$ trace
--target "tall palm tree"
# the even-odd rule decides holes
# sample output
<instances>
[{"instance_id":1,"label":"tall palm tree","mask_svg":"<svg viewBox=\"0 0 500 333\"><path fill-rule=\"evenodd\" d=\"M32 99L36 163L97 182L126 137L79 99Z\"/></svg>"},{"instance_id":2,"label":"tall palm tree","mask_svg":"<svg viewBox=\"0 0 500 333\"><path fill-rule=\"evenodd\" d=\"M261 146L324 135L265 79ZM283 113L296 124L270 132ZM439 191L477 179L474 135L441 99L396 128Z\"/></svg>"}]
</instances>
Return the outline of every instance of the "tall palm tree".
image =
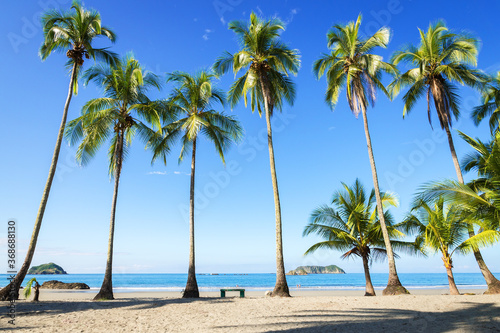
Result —
<instances>
[{"instance_id":1,"label":"tall palm tree","mask_svg":"<svg viewBox=\"0 0 500 333\"><path fill-rule=\"evenodd\" d=\"M368 148L368 152L371 168L378 211L389 263L389 278L387 287L383 291L383 295L404 294L409 293L402 285L398 277L393 253L384 217L376 167L373 152L366 111L369 104L373 106L376 96L376 90L380 89L384 94L389 95L380 80L383 71L395 74L395 68L391 65L382 61L382 56L369 53L375 47L386 47L389 41L390 33L389 29L384 27L371 36L363 39L359 34L359 29L362 17L359 15L356 22L350 22L346 25L336 25L327 33L328 47L332 49L331 54L323 54L313 65L313 70L318 79L325 74L327 81L326 102L333 107L337 103L341 88L346 86L347 99L351 110L357 118L360 112L363 118L365 134Z\"/></svg>"},{"instance_id":2,"label":"tall palm tree","mask_svg":"<svg viewBox=\"0 0 500 333\"><path fill-rule=\"evenodd\" d=\"M459 183L464 183L451 132L453 116L457 120L460 114L459 105L459 98L456 84L465 85L483 91L488 78L485 74L474 68L477 64L479 40L473 36L463 33L451 33L441 20L434 24L430 24L427 32L420 30L420 43L418 47L410 44L395 52L390 59L393 64L406 63L412 68L400 75L390 84L389 88L393 96L397 95L403 88L410 87L403 97L404 104L403 117L414 108L419 98L425 95L427 99L427 110L429 122L431 124L431 102L433 100L441 128L446 132L454 166ZM474 250L474 256L484 276L491 275L485 263L479 250ZM470 226L469 231L470 237L474 236L474 230Z\"/></svg>"},{"instance_id":3,"label":"tall palm tree","mask_svg":"<svg viewBox=\"0 0 500 333\"><path fill-rule=\"evenodd\" d=\"M458 119L460 112L456 83L482 90L488 79L481 71L473 68L477 63L478 48L479 40L472 36L462 33L458 34L450 32L442 21L430 25L426 33L419 29L421 41L418 47L411 44L407 45L392 55L391 61L395 66L402 62L413 68L402 74L397 76L389 86L391 92L394 97L405 87L410 87L403 97L404 105L403 117L412 110L420 97L427 96L427 110L429 122L432 127L431 118L431 102L434 101L434 106L436 110L441 128L446 131L449 145L458 180L463 184L463 179L450 130L453 118Z\"/></svg>"},{"instance_id":4,"label":"tall palm tree","mask_svg":"<svg viewBox=\"0 0 500 333\"><path fill-rule=\"evenodd\" d=\"M462 170L467 171L477 171L478 178L464 184L451 180L431 183L423 186L418 198L428 201L443 195L448 201L458 205L471 216L470 220L476 223L482 221L479 227L480 235L491 237L491 241L498 241L500 237L500 168L500 132L496 131L491 142L485 143L478 139L474 139L460 132L460 136L476 151L467 155L462 162ZM483 260L476 260L488 286L486 293L491 294L500 294L500 282L490 271ZM473 248L473 254L480 253L478 248ZM475 235L469 233L470 238Z\"/></svg>"},{"instance_id":5,"label":"tall palm tree","mask_svg":"<svg viewBox=\"0 0 500 333\"><path fill-rule=\"evenodd\" d=\"M195 76L182 72L175 72L169 75L167 81L175 82L176 86L167 103L171 112L183 118L170 123L164 128L165 134L163 139L154 143L153 152L154 150L153 161L161 156L165 161L165 153L172 142L180 137L182 147L179 159L179 164L191 149L190 213L190 244L188 277L186 286L183 293L183 298L199 298L199 292L196 278L195 267L194 218L194 203L196 152L198 135L202 134L213 143L221 159L225 163L224 154L233 142L240 141L243 131L239 123L234 116L228 116L213 109L215 104L226 105L226 96L222 91L213 86L212 81L215 75L202 71Z\"/></svg>"},{"instance_id":6,"label":"tall palm tree","mask_svg":"<svg viewBox=\"0 0 500 333\"><path fill-rule=\"evenodd\" d=\"M496 76L492 78L486 88L482 93L482 104L476 107L472 112L471 116L476 126L480 124L483 119L489 116L489 124L490 130L492 134L499 129L500 115L500 72L498 72Z\"/></svg>"},{"instance_id":7,"label":"tall palm tree","mask_svg":"<svg viewBox=\"0 0 500 333\"><path fill-rule=\"evenodd\" d=\"M300 67L300 63L298 50L291 49L280 40L280 32L284 30L284 25L279 19L263 20L252 12L248 23L244 21L234 21L229 23L229 28L235 32L241 45L241 50L234 54L227 52L217 59L213 67L217 75L221 75L232 68L235 75L242 69L246 72L234 82L229 92L229 99L231 107L235 106L242 96L247 107L247 95L250 95L251 112L257 109L261 117L263 105L266 120L271 174L275 208L276 238L276 263L277 269L275 286L272 295L286 297L290 296L285 274L283 255L281 209L276 171L272 135L271 118L275 109L282 110L284 99L292 106L295 96L295 86L288 76L289 73L296 75Z\"/></svg>"},{"instance_id":8,"label":"tall palm tree","mask_svg":"<svg viewBox=\"0 0 500 333\"><path fill-rule=\"evenodd\" d=\"M65 51L68 58L66 65L71 68L71 74L68 93L64 107L63 114L50 167L48 176L35 222L34 228L25 259L21 268L12 282L0 291L0 300L10 297L10 291L15 290L14 296L17 300L19 288L26 275L34 255L37 241L49 195L56 169L69 107L73 92L77 94L77 82L78 74L84 62L84 58L100 59L112 64L116 58L114 53L102 48L94 48L92 44L97 37L105 37L114 42L116 38L115 34L109 29L102 26L100 14L94 10L86 10L79 1L74 0L71 7L72 11L62 12L55 10L48 10L42 17L44 40L39 52L43 61L54 51Z\"/></svg>"},{"instance_id":9,"label":"tall palm tree","mask_svg":"<svg viewBox=\"0 0 500 333\"><path fill-rule=\"evenodd\" d=\"M164 117L163 111L156 103L149 100L147 93L150 89L160 90L161 86L159 78L154 74L146 72L132 55L127 56L115 66L103 65L96 65L88 69L84 75L85 83L92 81L104 89L104 97L90 100L83 107L81 116L69 122L65 134L72 145L81 140L76 155L77 161L81 164L86 165L105 142L110 141L110 146L108 151L109 161L109 175L114 178L114 192L112 201L107 259L104 279L99 293L95 296L94 300L113 299L112 276L113 249L116 209L118 189L123 163L133 139L137 135L147 144L153 141L157 135L154 130L161 130L161 123Z\"/></svg>"},{"instance_id":10,"label":"tall palm tree","mask_svg":"<svg viewBox=\"0 0 500 333\"><path fill-rule=\"evenodd\" d=\"M453 266L452 260L452 256L455 252L463 254L469 253L475 248L492 242L491 234L485 233L480 233L470 238L468 236L468 229L470 224L467 220L467 216L458 206L450 205L445 205L445 201L443 197L438 197L437 199L427 202L423 200L418 200L412 209L412 213L406 218L406 231L413 231L418 233L416 241L422 243L434 252L440 251L442 255L442 260L447 272L450 294L455 295L460 294L455 283L452 270Z\"/></svg>"},{"instance_id":11,"label":"tall palm tree","mask_svg":"<svg viewBox=\"0 0 500 333\"><path fill-rule=\"evenodd\" d=\"M314 210L310 217L310 223L304 228L303 236L315 234L325 239L313 245L306 251L306 255L314 252L319 249L330 249L342 251L347 251L342 255L342 259L358 256L362 258L366 284L365 296L375 296L375 291L372 284L369 269L370 263L374 260L380 260L385 258L387 254L376 208L375 192L373 189L367 197L364 187L357 178L351 188L342 182L344 191L338 191L333 195L332 204L335 208L325 205ZM410 253L415 251L417 247L413 243L396 240L405 236L398 229L399 225L394 226L391 214L386 210L384 210L385 219L392 246L397 247ZM397 198L389 193L382 193L381 197L384 208L391 206L397 206Z\"/></svg>"}]
</instances>

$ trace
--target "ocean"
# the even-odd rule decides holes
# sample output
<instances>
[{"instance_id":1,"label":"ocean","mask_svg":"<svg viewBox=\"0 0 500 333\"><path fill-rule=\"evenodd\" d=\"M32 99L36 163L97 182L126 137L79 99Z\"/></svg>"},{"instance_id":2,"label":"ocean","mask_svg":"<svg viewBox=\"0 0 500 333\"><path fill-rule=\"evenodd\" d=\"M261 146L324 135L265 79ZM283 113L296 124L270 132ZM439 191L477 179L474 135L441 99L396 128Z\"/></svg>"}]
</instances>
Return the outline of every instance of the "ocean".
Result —
<instances>
[{"instance_id":1,"label":"ocean","mask_svg":"<svg viewBox=\"0 0 500 333\"><path fill-rule=\"evenodd\" d=\"M113 274L113 286L115 292L160 291L182 291L186 285L187 274ZM197 280L200 291L217 291L221 288L238 286L250 290L272 290L275 284L275 273L267 274L197 274ZM289 288L294 289L300 285L300 289L315 290L339 290L343 289L360 290L365 289L365 279L363 273L349 273L347 274L313 274L302 276L287 276ZM400 280L406 288L432 289L448 288L448 282L446 273L399 273ZM40 284L49 280L58 280L64 282L77 282L86 283L91 288L89 292L94 292L100 288L103 278L103 274L70 274L66 275L27 275L22 286L32 277L36 277ZM480 273L454 273L456 283L459 289L477 289L486 288L485 281ZM388 274L374 273L370 275L375 289L384 289L387 283ZM4 286L9 282L7 274L0 274L0 286Z\"/></svg>"}]
</instances>

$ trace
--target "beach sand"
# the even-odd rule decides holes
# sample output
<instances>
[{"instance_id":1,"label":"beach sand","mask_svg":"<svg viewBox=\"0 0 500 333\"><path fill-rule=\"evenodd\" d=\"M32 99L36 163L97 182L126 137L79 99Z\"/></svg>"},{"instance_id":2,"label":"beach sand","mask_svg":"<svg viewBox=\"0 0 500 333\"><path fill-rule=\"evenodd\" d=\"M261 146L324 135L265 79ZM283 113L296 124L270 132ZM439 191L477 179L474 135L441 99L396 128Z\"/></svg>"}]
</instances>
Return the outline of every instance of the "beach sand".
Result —
<instances>
[{"instance_id":1,"label":"beach sand","mask_svg":"<svg viewBox=\"0 0 500 333\"><path fill-rule=\"evenodd\" d=\"M237 293L227 293L231 297L221 298L217 292L202 292L200 299L189 300L180 298L180 292L155 292L115 293L115 300L96 302L90 301L96 292L41 290L39 303L21 300L16 302L16 326L9 325L4 310L0 311L0 328L12 328L20 332L207 332L416 332L500 332L500 295L480 295L485 290L461 290L462 294L468 291L477 295L443 296L448 290L430 289L410 289L412 295L363 297L363 291L330 290L320 291L291 290L292 298L274 298L264 297L264 291L247 292L245 298L234 297ZM0 302L1 309L6 309L8 302Z\"/></svg>"}]
</instances>

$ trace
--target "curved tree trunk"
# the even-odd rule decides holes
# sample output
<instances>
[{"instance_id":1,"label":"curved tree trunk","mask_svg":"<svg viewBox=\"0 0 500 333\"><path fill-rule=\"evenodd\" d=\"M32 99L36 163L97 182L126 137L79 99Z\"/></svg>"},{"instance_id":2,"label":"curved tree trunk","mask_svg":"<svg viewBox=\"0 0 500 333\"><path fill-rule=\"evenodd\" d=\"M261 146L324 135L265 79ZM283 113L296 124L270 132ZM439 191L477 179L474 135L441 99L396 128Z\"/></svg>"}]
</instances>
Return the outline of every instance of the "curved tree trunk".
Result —
<instances>
[{"instance_id":1,"label":"curved tree trunk","mask_svg":"<svg viewBox=\"0 0 500 333\"><path fill-rule=\"evenodd\" d=\"M384 217L382 204L375 162L373 154L371 140L369 132L368 123L366 112L366 108L362 107L362 113L369 157L371 167L377 206L377 210L380 222L388 259L389 267L389 278L387 287L383 291L383 295L410 294L402 285L398 277L393 252Z\"/></svg>"},{"instance_id":2,"label":"curved tree trunk","mask_svg":"<svg viewBox=\"0 0 500 333\"><path fill-rule=\"evenodd\" d=\"M451 267L446 267L447 274L448 278L450 293L452 295L460 295L460 294L454 280L454 278Z\"/></svg>"},{"instance_id":3,"label":"curved tree trunk","mask_svg":"<svg viewBox=\"0 0 500 333\"><path fill-rule=\"evenodd\" d=\"M491 272L487 266L485 262L479 249L473 251L474 256L482 274L487 284L488 288L485 294L500 294L500 282ZM445 128L451 153L458 180L462 184L464 184L464 181L456 153L451 132L448 125L446 123ZM469 225L468 231L469 237L473 237L475 235L474 230L472 225Z\"/></svg>"},{"instance_id":4,"label":"curved tree trunk","mask_svg":"<svg viewBox=\"0 0 500 333\"><path fill-rule=\"evenodd\" d=\"M289 290L286 279L283 255L282 230L281 213L280 202L277 178L275 164L273 143L272 140L272 132L269 99L270 94L268 86L267 78L264 73L260 73L261 88L263 92L266 122L268 137L268 146L270 161L270 165L274 199L275 206L276 232L276 266L277 270L276 275L276 283L271 296L290 297Z\"/></svg>"},{"instance_id":5,"label":"curved tree trunk","mask_svg":"<svg viewBox=\"0 0 500 333\"><path fill-rule=\"evenodd\" d=\"M445 268L446 268L449 285L450 293L452 295L460 295L460 294L454 280L454 278L452 270L452 263L451 258L447 257L443 257L442 259L444 263Z\"/></svg>"},{"instance_id":6,"label":"curved tree trunk","mask_svg":"<svg viewBox=\"0 0 500 333\"><path fill-rule=\"evenodd\" d=\"M195 255L194 232L194 200L195 178L195 169L196 147L196 137L193 142L192 153L191 173L190 196L190 243L189 262L188 277L186 286L183 294L183 298L199 298L199 292L196 278L195 267Z\"/></svg>"},{"instance_id":7,"label":"curved tree trunk","mask_svg":"<svg viewBox=\"0 0 500 333\"><path fill-rule=\"evenodd\" d=\"M374 288L372 284L369 269L369 264L368 259L366 255L363 255L362 257L364 270L366 283L366 288L364 297L365 296L376 296Z\"/></svg>"},{"instance_id":8,"label":"curved tree trunk","mask_svg":"<svg viewBox=\"0 0 500 333\"><path fill-rule=\"evenodd\" d=\"M93 300L114 300L112 284L112 265L113 257L114 235L116 208L119 184L123 159L123 151L124 135L123 130L120 130L118 134L118 145L116 153L117 158L116 163L115 180L111 214L108 246L107 261L104 279L100 290Z\"/></svg>"},{"instance_id":9,"label":"curved tree trunk","mask_svg":"<svg viewBox=\"0 0 500 333\"><path fill-rule=\"evenodd\" d=\"M42 197L35 223L34 228L24 262L14 279L5 287L0 292L0 300L4 300L12 298L18 299L19 293L19 289L27 273L33 259L38 237L49 196L51 187L56 170L61 144L63 139L65 126L69 107L72 96L73 89L76 78L78 65L74 63L71 76L67 98L64 107L63 114L59 130L47 180ZM14 290L13 294L10 290Z\"/></svg>"}]
</instances>

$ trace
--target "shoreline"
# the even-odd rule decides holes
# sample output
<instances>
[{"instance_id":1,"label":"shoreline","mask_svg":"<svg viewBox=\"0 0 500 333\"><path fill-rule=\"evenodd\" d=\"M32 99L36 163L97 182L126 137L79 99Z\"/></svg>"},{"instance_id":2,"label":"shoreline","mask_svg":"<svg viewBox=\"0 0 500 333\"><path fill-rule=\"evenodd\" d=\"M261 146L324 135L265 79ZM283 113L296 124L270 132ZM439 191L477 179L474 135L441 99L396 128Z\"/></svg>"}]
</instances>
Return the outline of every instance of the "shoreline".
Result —
<instances>
[{"instance_id":1,"label":"shoreline","mask_svg":"<svg viewBox=\"0 0 500 333\"><path fill-rule=\"evenodd\" d=\"M84 290L50 289L40 289L40 301L90 300L98 293L98 289ZM291 297L363 297L366 290L304 290L290 289ZM180 291L119 291L114 290L114 295L115 299L144 299L181 298L182 295ZM449 294L449 288L424 289L418 288L407 288L411 296L436 296ZM486 288L480 288L476 289L472 288L458 289L462 295L474 295L481 296L486 290ZM265 290L245 290L245 298L265 298ZM200 298L220 298L220 291L200 291ZM239 298L239 292L226 292L226 298ZM377 297L382 295L382 290L376 289ZM24 300L22 296L19 297Z\"/></svg>"}]
</instances>

